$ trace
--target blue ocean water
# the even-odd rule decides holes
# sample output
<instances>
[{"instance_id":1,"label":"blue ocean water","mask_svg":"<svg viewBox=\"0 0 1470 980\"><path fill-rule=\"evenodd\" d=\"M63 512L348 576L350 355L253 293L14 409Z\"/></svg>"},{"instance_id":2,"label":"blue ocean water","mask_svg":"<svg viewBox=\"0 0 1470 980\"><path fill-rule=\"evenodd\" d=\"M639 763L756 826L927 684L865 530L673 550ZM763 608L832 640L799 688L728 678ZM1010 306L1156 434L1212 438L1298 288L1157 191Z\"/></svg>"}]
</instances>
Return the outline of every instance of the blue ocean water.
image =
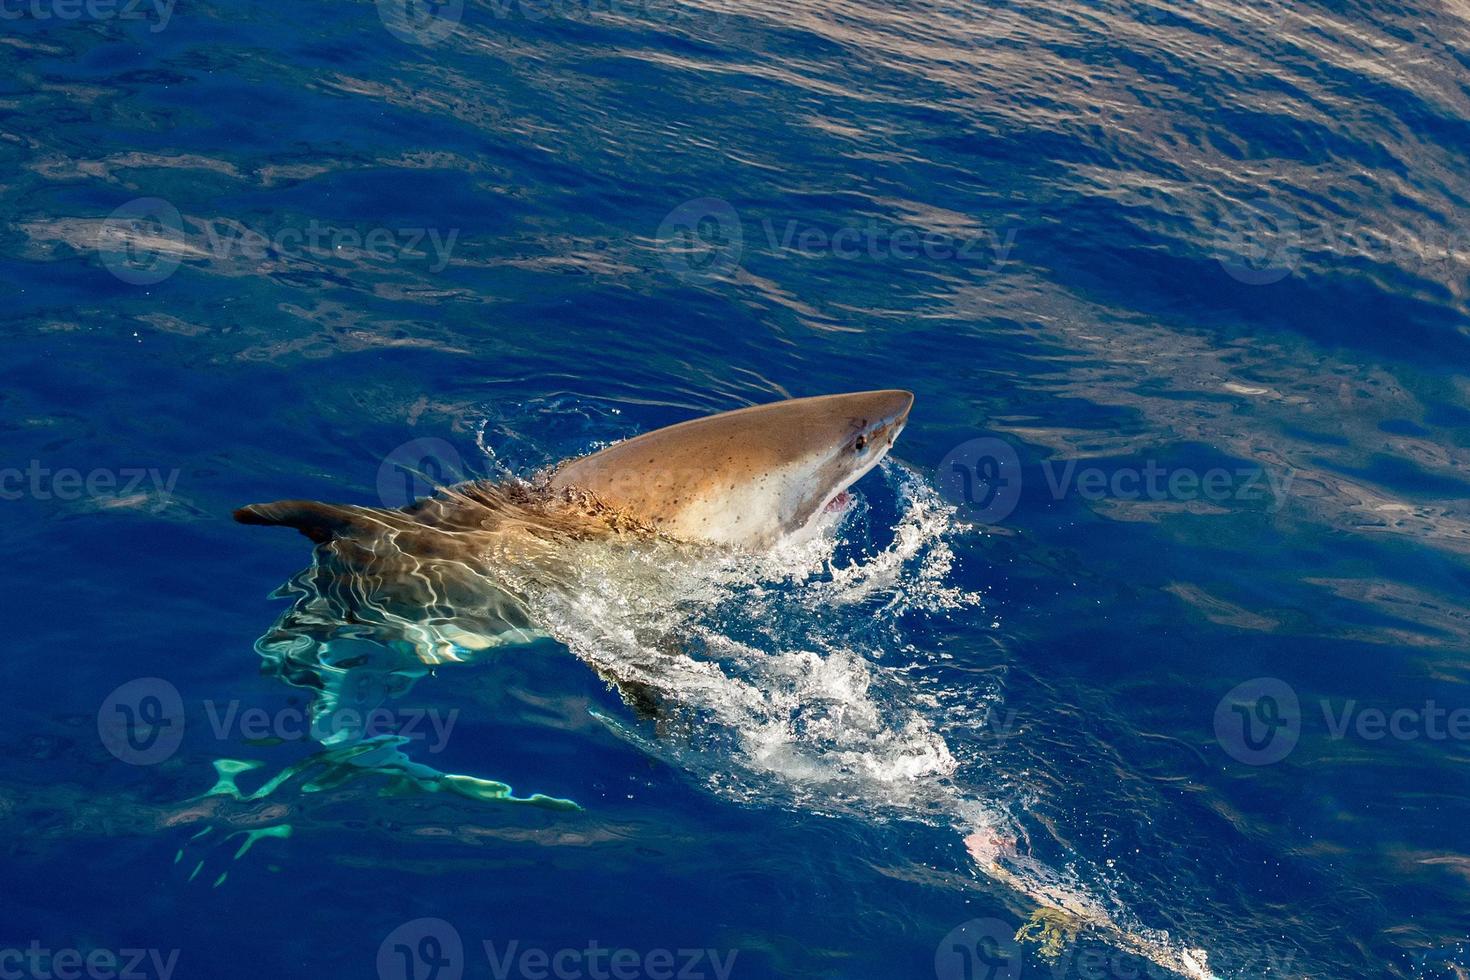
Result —
<instances>
[{"instance_id":1,"label":"blue ocean water","mask_svg":"<svg viewBox=\"0 0 1470 980\"><path fill-rule=\"evenodd\" d=\"M1018 939L1047 887L1098 903L1133 936L1204 952L1218 977L1454 977L1470 966L1470 677L1467 340L1470 16L1455 2L764 3L760 0L308 0L304 4L27 0L0 5L0 278L7 298L0 471L5 609L0 965L4 976L295 977L1131 977L1169 974L1096 928L1057 948ZM916 393L907 431L814 550L770 564L688 568L650 553L613 568L589 560L577 590L540 609L554 635L472 654L441 633L398 655L343 643L301 668L274 625L300 601L307 540L230 521L242 503L300 497L393 506L457 476L513 478L659 425L781 397L893 387ZM961 837L979 812L999 814L1054 875L1000 883L979 872ZM654 626L682 657L650 713L604 679L636 672ZM349 705L385 706L404 741L302 726L326 689Z\"/></svg>"}]
</instances>

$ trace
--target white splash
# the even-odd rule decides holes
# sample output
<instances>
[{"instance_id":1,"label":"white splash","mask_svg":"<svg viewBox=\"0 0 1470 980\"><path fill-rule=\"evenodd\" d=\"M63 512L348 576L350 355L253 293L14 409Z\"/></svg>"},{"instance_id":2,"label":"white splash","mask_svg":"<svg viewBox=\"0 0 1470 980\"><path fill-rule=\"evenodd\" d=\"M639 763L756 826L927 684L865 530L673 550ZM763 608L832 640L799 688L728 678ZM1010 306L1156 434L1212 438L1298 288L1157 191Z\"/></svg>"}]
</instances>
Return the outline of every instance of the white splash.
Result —
<instances>
[{"instance_id":1,"label":"white splash","mask_svg":"<svg viewBox=\"0 0 1470 980\"><path fill-rule=\"evenodd\" d=\"M978 868L1044 907L1064 913L1077 928L1094 928L1119 946L1193 980L1212 980L1204 955L1136 922L1106 888L1100 897L1073 871L1058 871L1031 857L1021 825L1007 805L956 783L957 760L944 738L943 700L991 704L1001 696L998 691L934 692L892 655L903 644L902 617L979 606L983 596L951 584L952 539L960 530L954 511L915 473L890 459L881 468L899 511L890 537L859 533L872 508L858 500L825 518L813 534L759 556L691 551L664 541L609 548L605 542L586 543L571 563L573 579L529 595L532 617L654 717L642 728L607 718L606 723L651 753L676 763L727 799L856 814L865 819L907 819L960 829Z\"/></svg>"},{"instance_id":2,"label":"white splash","mask_svg":"<svg viewBox=\"0 0 1470 980\"><path fill-rule=\"evenodd\" d=\"M572 563L575 579L529 596L534 618L613 683L647 693L658 701L659 754L674 756L718 793L743 800L819 804L828 811L850 805L907 817L932 808L935 791L957 768L949 747L922 710L925 700L902 670L879 663L896 619L913 610L944 609L979 603L979 597L945 583L954 557L944 539L951 529L948 511L919 479L896 463L886 463L881 472L896 489L902 512L890 542L867 553L837 559L843 529L864 517L858 503L825 518L815 535L759 556L689 551L666 542L608 548L605 543L587 543Z\"/></svg>"}]
</instances>

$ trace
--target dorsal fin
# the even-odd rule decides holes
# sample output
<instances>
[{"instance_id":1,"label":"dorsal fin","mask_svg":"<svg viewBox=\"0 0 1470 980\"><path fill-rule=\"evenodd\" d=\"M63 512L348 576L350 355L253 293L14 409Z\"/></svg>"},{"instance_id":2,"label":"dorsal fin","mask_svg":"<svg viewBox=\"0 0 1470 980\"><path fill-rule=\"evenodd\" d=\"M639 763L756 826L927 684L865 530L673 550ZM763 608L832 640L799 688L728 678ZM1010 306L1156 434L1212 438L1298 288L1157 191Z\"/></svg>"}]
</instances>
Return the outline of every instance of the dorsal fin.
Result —
<instances>
[{"instance_id":1,"label":"dorsal fin","mask_svg":"<svg viewBox=\"0 0 1470 980\"><path fill-rule=\"evenodd\" d=\"M372 533L397 522L393 521L396 512L354 505L337 504L300 500L286 500L269 503L248 505L233 512L234 519L242 524L293 527L319 545L354 532Z\"/></svg>"}]
</instances>

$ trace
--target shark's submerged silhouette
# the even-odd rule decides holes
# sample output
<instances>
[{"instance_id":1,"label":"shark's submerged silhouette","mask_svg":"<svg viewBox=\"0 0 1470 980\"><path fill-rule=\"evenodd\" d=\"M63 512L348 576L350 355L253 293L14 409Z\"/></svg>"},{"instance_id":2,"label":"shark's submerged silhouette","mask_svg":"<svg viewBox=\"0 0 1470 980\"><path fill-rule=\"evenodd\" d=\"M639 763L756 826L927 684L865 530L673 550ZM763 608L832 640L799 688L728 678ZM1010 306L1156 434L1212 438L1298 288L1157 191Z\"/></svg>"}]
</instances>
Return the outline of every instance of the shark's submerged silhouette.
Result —
<instances>
[{"instance_id":1,"label":"shark's submerged silhouette","mask_svg":"<svg viewBox=\"0 0 1470 980\"><path fill-rule=\"evenodd\" d=\"M787 400L700 418L645 434L557 466L537 482L466 482L399 509L293 500L245 506L234 514L241 523L293 527L315 543L314 562L283 588L294 604L256 645L269 668L288 682L313 691L315 716L332 719L344 705L370 706L401 693L436 664L549 635L565 640L642 715L658 719L680 686L660 682L663 674L688 668L683 636L656 628L658 617L629 618L638 657L599 659L590 645L557 635L566 608L588 604L584 570L618 551L639 554L642 568L668 568L688 553L759 553L809 537L848 502L847 488L882 461L906 423L914 396L903 390L883 390ZM1203 953L1183 948L1162 933L1126 925L1069 880L1028 857L1024 833L1002 815L955 800L968 851L983 872L1021 892L1047 910L1040 923L1067 931L1091 927L1122 947L1189 978L1210 979ZM503 784L444 774L407 760L390 739L368 750L364 731L327 723L322 740L329 750L370 761L429 788L546 805L570 805L547 797L514 798ZM635 588L620 592L618 602L639 594Z\"/></svg>"},{"instance_id":2,"label":"shark's submerged silhouette","mask_svg":"<svg viewBox=\"0 0 1470 980\"><path fill-rule=\"evenodd\" d=\"M563 463L537 484L473 482L447 487L400 510L296 500L249 505L234 512L241 523L293 527L317 544L313 564L286 588L297 603L256 647L290 682L324 690L317 712L337 711L343 695L321 674L324 664L408 658L429 665L546 634L530 608L560 582L569 590L585 543L629 546L657 539L707 548L756 550L802 536L854 483L883 459L907 420L914 397L906 391L886 390L787 400L699 418L626 440L594 454ZM649 686L603 667L599 669L637 709L653 708ZM401 677L413 667L386 670Z\"/></svg>"}]
</instances>

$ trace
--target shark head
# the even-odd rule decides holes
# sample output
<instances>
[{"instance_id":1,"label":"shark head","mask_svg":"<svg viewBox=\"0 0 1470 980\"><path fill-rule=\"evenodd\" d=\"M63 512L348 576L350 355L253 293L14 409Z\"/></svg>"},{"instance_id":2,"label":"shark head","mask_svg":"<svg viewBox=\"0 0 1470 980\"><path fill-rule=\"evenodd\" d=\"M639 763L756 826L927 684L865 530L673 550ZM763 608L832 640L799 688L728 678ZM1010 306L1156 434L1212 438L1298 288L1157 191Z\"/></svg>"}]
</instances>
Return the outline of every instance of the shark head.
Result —
<instances>
[{"instance_id":1,"label":"shark head","mask_svg":"<svg viewBox=\"0 0 1470 980\"><path fill-rule=\"evenodd\" d=\"M623 441L594 454L565 463L551 475L553 488L577 488L595 493L600 500L677 539L760 550L801 531L887 454L906 422L914 396L905 390L880 390L779 401L696 419Z\"/></svg>"}]
</instances>

